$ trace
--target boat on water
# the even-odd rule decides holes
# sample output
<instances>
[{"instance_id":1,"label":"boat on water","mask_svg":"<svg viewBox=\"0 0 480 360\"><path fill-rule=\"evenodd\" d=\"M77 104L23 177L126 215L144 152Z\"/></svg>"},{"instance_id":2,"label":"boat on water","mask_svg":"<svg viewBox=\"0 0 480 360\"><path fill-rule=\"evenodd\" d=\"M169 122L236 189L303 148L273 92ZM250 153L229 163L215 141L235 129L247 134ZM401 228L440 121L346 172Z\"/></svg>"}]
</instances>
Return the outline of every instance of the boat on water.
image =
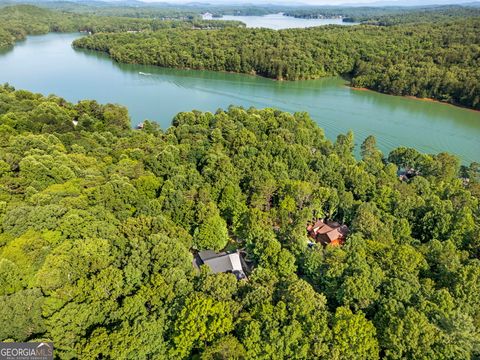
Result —
<instances>
[{"instance_id":1,"label":"boat on water","mask_svg":"<svg viewBox=\"0 0 480 360\"><path fill-rule=\"evenodd\" d=\"M153 75L149 73L139 72L140 75L148 76Z\"/></svg>"}]
</instances>

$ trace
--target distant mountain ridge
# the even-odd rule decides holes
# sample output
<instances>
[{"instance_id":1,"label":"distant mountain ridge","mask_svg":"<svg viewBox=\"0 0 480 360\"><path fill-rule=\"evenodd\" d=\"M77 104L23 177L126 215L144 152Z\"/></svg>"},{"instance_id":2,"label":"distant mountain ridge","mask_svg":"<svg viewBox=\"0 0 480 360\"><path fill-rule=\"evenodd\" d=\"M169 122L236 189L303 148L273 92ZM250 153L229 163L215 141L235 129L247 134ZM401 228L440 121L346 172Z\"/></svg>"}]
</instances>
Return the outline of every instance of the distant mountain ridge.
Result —
<instances>
[{"instance_id":1,"label":"distant mountain ridge","mask_svg":"<svg viewBox=\"0 0 480 360\"><path fill-rule=\"evenodd\" d=\"M70 0L66 1L50 0L0 0L0 4L17 3L44 3L67 2L98 6L114 4L116 6L157 6L161 7L180 6L192 7L225 6L259 7L270 6L305 7L410 7L444 5L471 6L480 6L480 0L467 0L464 2L459 2L451 0L381 0L370 2L367 0L360 3L353 3L352 0L347 0L343 3L332 4L327 0L320 0L320 3L316 4L308 0L304 1L276 0L278 1L266 0L259 0L254 3L237 0L212 0L207 2L182 0L162 1L120 0Z\"/></svg>"},{"instance_id":2,"label":"distant mountain ridge","mask_svg":"<svg viewBox=\"0 0 480 360\"><path fill-rule=\"evenodd\" d=\"M443 5L448 5L469 6L473 5L476 6L480 5L480 1L472 1L460 2L449 0L388 0L386 1L381 1L367 2L362 4L356 3L347 3L337 5L340 6L384 6L407 7L428 6Z\"/></svg>"},{"instance_id":3,"label":"distant mountain ridge","mask_svg":"<svg viewBox=\"0 0 480 360\"><path fill-rule=\"evenodd\" d=\"M0 6L20 4L31 4L35 5L48 4L73 4L97 7L108 7L112 6L119 7L123 6L127 7L174 8L206 8L219 6L227 8L231 7L252 8L269 8L273 9L278 8L281 12L283 9L294 8L356 8L360 7L364 8L387 7L408 8L436 6L463 6L480 7L480 0L468 0L459 3L452 0L381 0L370 2L352 3L353 0L347 0L343 3L335 4L328 4L329 0L324 0L317 4L310 3L314 0L299 1L283 0L259 0L254 3L237 0L212 0L207 2L182 0L162 1L149 0L145 1L139 0L0 0Z\"/></svg>"}]
</instances>

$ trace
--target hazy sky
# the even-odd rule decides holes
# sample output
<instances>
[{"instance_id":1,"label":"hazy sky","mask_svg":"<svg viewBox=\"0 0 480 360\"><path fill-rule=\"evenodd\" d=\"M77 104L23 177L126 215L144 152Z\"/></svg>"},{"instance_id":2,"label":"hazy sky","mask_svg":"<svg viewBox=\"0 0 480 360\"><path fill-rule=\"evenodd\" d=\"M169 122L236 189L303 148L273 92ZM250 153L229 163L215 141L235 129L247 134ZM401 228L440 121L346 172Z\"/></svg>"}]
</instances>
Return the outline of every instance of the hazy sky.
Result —
<instances>
[{"instance_id":1,"label":"hazy sky","mask_svg":"<svg viewBox=\"0 0 480 360\"><path fill-rule=\"evenodd\" d=\"M360 4L377 3L381 3L383 4L388 3L392 5L420 5L436 3L437 4L447 4L445 3L456 4L478 1L479 0L259 0L187 0L141 0L148 2L154 2L159 1L171 3L182 3L199 2L216 4L263 4L267 3L274 4L298 4L321 5Z\"/></svg>"},{"instance_id":2,"label":"hazy sky","mask_svg":"<svg viewBox=\"0 0 480 360\"><path fill-rule=\"evenodd\" d=\"M188 3L192 2L209 3L222 3L226 4L231 3L238 4L245 3L249 4L264 3L278 4L287 3L302 3L307 4L318 5L333 4L331 5L346 3L366 3L378 1L379 0L264 0L260 1L250 0L230 0L232 1L224 0L142 0L152 2L159 1L171 3Z\"/></svg>"}]
</instances>

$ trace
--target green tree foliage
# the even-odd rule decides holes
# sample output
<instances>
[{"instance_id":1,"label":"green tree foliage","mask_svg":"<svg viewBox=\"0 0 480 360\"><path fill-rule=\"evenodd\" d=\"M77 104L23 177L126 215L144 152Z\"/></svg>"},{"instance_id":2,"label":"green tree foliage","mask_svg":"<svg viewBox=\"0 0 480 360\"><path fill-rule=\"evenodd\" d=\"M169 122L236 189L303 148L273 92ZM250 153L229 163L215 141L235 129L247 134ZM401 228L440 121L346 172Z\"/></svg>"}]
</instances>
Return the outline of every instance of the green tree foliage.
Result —
<instances>
[{"instance_id":1,"label":"green tree foliage","mask_svg":"<svg viewBox=\"0 0 480 360\"><path fill-rule=\"evenodd\" d=\"M175 346L172 355L183 358L188 356L194 348L198 349L233 330L234 313L232 306L229 302L217 301L207 297L193 295L193 297L187 299L184 308L183 308L175 325L175 335L173 339Z\"/></svg>"},{"instance_id":2,"label":"green tree foliage","mask_svg":"<svg viewBox=\"0 0 480 360\"><path fill-rule=\"evenodd\" d=\"M196 230L194 234L194 247L200 250L210 249L219 250L223 249L227 245L228 239L228 231L225 220L219 215L213 215L204 220Z\"/></svg>"},{"instance_id":3,"label":"green tree foliage","mask_svg":"<svg viewBox=\"0 0 480 360\"><path fill-rule=\"evenodd\" d=\"M480 357L480 274L479 199L474 186L478 181L478 165L458 167L458 161L448 154L428 155L400 147L384 158L370 136L361 145L362 159L356 160L353 133L343 134L332 144L306 113L289 114L273 109L245 109L234 107L211 114L194 111L177 114L171 127L164 131L149 123L143 131L128 128L128 114L122 106L85 101L73 104L54 96L43 96L5 86L0 86L0 309L0 340L26 341L41 339L54 341L56 358L65 359L79 358L144 359L395 359L406 358L473 359ZM241 250L253 269L246 280L238 281L233 274L215 274L203 267L197 272L192 264L196 249L225 249ZM308 246L305 226L315 216L344 222L351 229L344 246ZM398 178L397 169L413 166L419 174L404 182Z\"/></svg>"},{"instance_id":4,"label":"green tree foliage","mask_svg":"<svg viewBox=\"0 0 480 360\"><path fill-rule=\"evenodd\" d=\"M379 359L378 346L375 328L364 316L361 312L354 314L348 308L340 307L336 309L333 321L333 336L334 340L332 354L332 359Z\"/></svg>"},{"instance_id":5,"label":"green tree foliage","mask_svg":"<svg viewBox=\"0 0 480 360\"><path fill-rule=\"evenodd\" d=\"M18 341L24 341L30 338L34 338L38 335L44 333L46 329L45 321L42 317L42 305L45 300L39 288L32 288L19 291L11 295L5 295L0 297L0 317L4 325L0 331L0 337L3 339L12 339Z\"/></svg>"}]
</instances>

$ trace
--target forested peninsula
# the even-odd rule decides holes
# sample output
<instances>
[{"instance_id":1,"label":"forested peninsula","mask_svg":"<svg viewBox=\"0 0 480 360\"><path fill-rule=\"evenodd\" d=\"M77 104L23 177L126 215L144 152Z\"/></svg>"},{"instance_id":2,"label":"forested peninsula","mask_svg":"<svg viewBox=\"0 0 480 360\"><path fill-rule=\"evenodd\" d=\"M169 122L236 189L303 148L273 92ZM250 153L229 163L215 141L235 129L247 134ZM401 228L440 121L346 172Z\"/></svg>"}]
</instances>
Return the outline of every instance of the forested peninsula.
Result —
<instances>
[{"instance_id":1,"label":"forested peninsula","mask_svg":"<svg viewBox=\"0 0 480 360\"><path fill-rule=\"evenodd\" d=\"M389 94L429 98L480 110L480 16L470 18L406 24L391 26L363 25L351 27L333 26L303 29L274 30L264 29L229 28L218 30L163 29L155 32L100 34L79 39L74 42L75 47L108 52L115 61L133 64L146 64L167 67L225 71L259 75L280 80L313 79L326 76L343 75L351 79L352 86L370 89Z\"/></svg>"},{"instance_id":2,"label":"forested peninsula","mask_svg":"<svg viewBox=\"0 0 480 360\"><path fill-rule=\"evenodd\" d=\"M332 144L306 113L291 114L272 109L257 110L234 107L214 113L192 111L178 114L165 132L153 123L145 122L142 130L132 130L127 110L121 106L86 100L73 104L53 95L47 97L6 86L0 87L0 341L54 341L56 358L167 359L400 359L410 358L473 359L480 355L480 237L479 220L480 172L478 164L460 167L458 159L446 153L427 155L408 148L397 148L387 156L378 151L373 136L361 140L361 160L354 158L354 134L341 134ZM197 271L191 263L197 250L226 248L242 250L251 269L246 280L238 281L234 274L210 272L206 266ZM306 226L315 218L326 218L345 224L350 230L343 246L308 245ZM401 169L416 169L412 177L397 176Z\"/></svg>"}]
</instances>

